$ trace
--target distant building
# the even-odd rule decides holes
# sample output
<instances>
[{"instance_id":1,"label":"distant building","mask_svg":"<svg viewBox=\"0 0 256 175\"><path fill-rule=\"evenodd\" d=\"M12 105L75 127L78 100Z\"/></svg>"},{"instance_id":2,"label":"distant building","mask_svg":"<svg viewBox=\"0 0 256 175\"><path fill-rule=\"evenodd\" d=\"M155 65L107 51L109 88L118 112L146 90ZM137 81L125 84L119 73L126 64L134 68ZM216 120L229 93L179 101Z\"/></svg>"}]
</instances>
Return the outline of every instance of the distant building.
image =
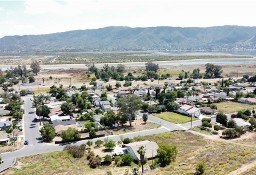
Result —
<instances>
[{"instance_id":1,"label":"distant building","mask_svg":"<svg viewBox=\"0 0 256 175\"><path fill-rule=\"evenodd\" d=\"M241 103L242 103L255 105L256 103L256 98L242 98L237 101Z\"/></svg>"}]
</instances>

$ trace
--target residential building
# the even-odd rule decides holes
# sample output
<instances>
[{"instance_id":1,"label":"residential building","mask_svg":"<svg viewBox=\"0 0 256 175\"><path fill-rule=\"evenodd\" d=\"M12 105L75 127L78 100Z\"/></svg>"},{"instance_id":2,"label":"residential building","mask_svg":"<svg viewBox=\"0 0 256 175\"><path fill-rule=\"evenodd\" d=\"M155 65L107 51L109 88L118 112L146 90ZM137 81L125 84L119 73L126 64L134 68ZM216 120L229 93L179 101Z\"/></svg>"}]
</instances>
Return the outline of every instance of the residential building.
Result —
<instances>
[{"instance_id":1,"label":"residential building","mask_svg":"<svg viewBox=\"0 0 256 175\"><path fill-rule=\"evenodd\" d=\"M131 154L131 156L135 159L133 160L140 161L140 156L137 151L138 151L141 146L143 146L145 150L145 158L150 159L151 159L157 156L157 151L159 147L158 146L156 142L148 141L150 140L145 140L145 141L129 143L130 144L125 144L126 148L127 148L127 152Z\"/></svg>"}]
</instances>

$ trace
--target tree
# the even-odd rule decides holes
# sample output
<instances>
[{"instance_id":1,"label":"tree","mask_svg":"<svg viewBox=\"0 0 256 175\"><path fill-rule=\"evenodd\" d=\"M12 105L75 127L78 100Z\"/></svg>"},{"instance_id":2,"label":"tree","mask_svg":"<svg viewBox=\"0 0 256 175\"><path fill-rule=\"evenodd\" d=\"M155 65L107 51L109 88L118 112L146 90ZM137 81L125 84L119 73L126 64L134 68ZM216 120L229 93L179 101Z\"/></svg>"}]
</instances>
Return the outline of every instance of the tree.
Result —
<instances>
[{"instance_id":1,"label":"tree","mask_svg":"<svg viewBox=\"0 0 256 175\"><path fill-rule=\"evenodd\" d=\"M175 161L176 157L178 152L176 146L166 145L161 145L159 149L157 150L158 156L158 160L160 164L160 166L164 167L164 166L168 165L173 161Z\"/></svg>"},{"instance_id":2,"label":"tree","mask_svg":"<svg viewBox=\"0 0 256 175\"><path fill-rule=\"evenodd\" d=\"M31 83L35 82L35 80L34 76L31 76L27 79L29 79L29 83Z\"/></svg>"},{"instance_id":3,"label":"tree","mask_svg":"<svg viewBox=\"0 0 256 175\"><path fill-rule=\"evenodd\" d=\"M137 151L137 152L140 156L140 158L142 169L142 173L144 173L144 162L146 150L145 150L144 146L143 146L139 147L139 149Z\"/></svg>"},{"instance_id":4,"label":"tree","mask_svg":"<svg viewBox=\"0 0 256 175\"><path fill-rule=\"evenodd\" d=\"M112 160L112 156L110 155L106 155L104 158L104 162L107 164L111 164Z\"/></svg>"},{"instance_id":5,"label":"tree","mask_svg":"<svg viewBox=\"0 0 256 175\"><path fill-rule=\"evenodd\" d=\"M74 128L70 128L69 126L69 128L61 133L61 137L64 142L77 140L80 139L81 136L79 132Z\"/></svg>"},{"instance_id":6,"label":"tree","mask_svg":"<svg viewBox=\"0 0 256 175\"><path fill-rule=\"evenodd\" d=\"M61 105L61 109L64 115L71 115L73 111L73 107L71 103L66 102Z\"/></svg>"},{"instance_id":7,"label":"tree","mask_svg":"<svg viewBox=\"0 0 256 175\"><path fill-rule=\"evenodd\" d=\"M223 126L227 126L227 117L224 113L220 112L216 115L216 122L217 122L223 125Z\"/></svg>"},{"instance_id":8,"label":"tree","mask_svg":"<svg viewBox=\"0 0 256 175\"><path fill-rule=\"evenodd\" d=\"M40 129L40 131L43 141L47 142L51 142L55 136L56 135L55 130L53 126L47 123Z\"/></svg>"},{"instance_id":9,"label":"tree","mask_svg":"<svg viewBox=\"0 0 256 175\"><path fill-rule=\"evenodd\" d=\"M118 64L116 70L116 71L120 73L124 73L125 71L125 66L122 64Z\"/></svg>"},{"instance_id":10,"label":"tree","mask_svg":"<svg viewBox=\"0 0 256 175\"><path fill-rule=\"evenodd\" d=\"M166 109L169 111L174 111L179 109L179 104L178 104L175 102L170 102L166 105Z\"/></svg>"},{"instance_id":11,"label":"tree","mask_svg":"<svg viewBox=\"0 0 256 175\"><path fill-rule=\"evenodd\" d=\"M106 142L105 143L104 145L107 150L113 149L116 145L114 141L112 140L110 140Z\"/></svg>"},{"instance_id":12,"label":"tree","mask_svg":"<svg viewBox=\"0 0 256 175\"><path fill-rule=\"evenodd\" d=\"M96 73L98 70L96 66L94 64L93 62L93 64L89 66L88 70L92 73Z\"/></svg>"},{"instance_id":13,"label":"tree","mask_svg":"<svg viewBox=\"0 0 256 175\"><path fill-rule=\"evenodd\" d=\"M191 75L191 76L193 79L197 79L202 78L202 75L200 73L200 69L198 68L196 69L194 69Z\"/></svg>"},{"instance_id":14,"label":"tree","mask_svg":"<svg viewBox=\"0 0 256 175\"><path fill-rule=\"evenodd\" d=\"M44 105L39 105L41 106L37 106L36 109L36 114L39 116L48 117L48 116L50 112L50 110L48 106Z\"/></svg>"},{"instance_id":15,"label":"tree","mask_svg":"<svg viewBox=\"0 0 256 175\"><path fill-rule=\"evenodd\" d=\"M133 161L133 158L130 153L125 153L127 154L124 154L121 156L122 162L123 165L130 166Z\"/></svg>"},{"instance_id":16,"label":"tree","mask_svg":"<svg viewBox=\"0 0 256 175\"><path fill-rule=\"evenodd\" d=\"M130 126L132 126L131 124L132 120L131 116L136 114L135 113L135 112L140 109L141 105L142 105L142 101L141 101L140 97L139 97L135 95L127 95L127 96L119 98L119 100L117 102L117 106L119 107L120 113L124 116L128 116L128 121L129 119Z\"/></svg>"},{"instance_id":17,"label":"tree","mask_svg":"<svg viewBox=\"0 0 256 175\"><path fill-rule=\"evenodd\" d=\"M237 126L236 122L232 119L228 121L227 124L227 128L236 128Z\"/></svg>"},{"instance_id":18,"label":"tree","mask_svg":"<svg viewBox=\"0 0 256 175\"><path fill-rule=\"evenodd\" d=\"M109 111L102 117L101 117L100 121L100 125L101 123L102 125L111 127L117 122L117 118L114 112L113 111Z\"/></svg>"},{"instance_id":19,"label":"tree","mask_svg":"<svg viewBox=\"0 0 256 175\"><path fill-rule=\"evenodd\" d=\"M90 148L93 144L93 142L92 141L87 141L86 145L87 144Z\"/></svg>"},{"instance_id":20,"label":"tree","mask_svg":"<svg viewBox=\"0 0 256 175\"><path fill-rule=\"evenodd\" d=\"M158 68L159 70L159 65L154 63L151 61L149 63L148 61L145 65L146 69L146 71L150 71L157 72Z\"/></svg>"},{"instance_id":21,"label":"tree","mask_svg":"<svg viewBox=\"0 0 256 175\"><path fill-rule=\"evenodd\" d=\"M216 65L208 63L204 66L206 66L205 77L206 78L220 78L223 71L222 70L221 66Z\"/></svg>"},{"instance_id":22,"label":"tree","mask_svg":"<svg viewBox=\"0 0 256 175\"><path fill-rule=\"evenodd\" d=\"M129 138L126 138L123 140L123 144L128 144L132 142L133 140Z\"/></svg>"},{"instance_id":23,"label":"tree","mask_svg":"<svg viewBox=\"0 0 256 175\"><path fill-rule=\"evenodd\" d=\"M30 68L31 68L33 73L37 75L40 71L41 69L40 65L38 61L35 60L31 63Z\"/></svg>"},{"instance_id":24,"label":"tree","mask_svg":"<svg viewBox=\"0 0 256 175\"><path fill-rule=\"evenodd\" d=\"M96 137L96 133L95 129L91 129L89 132L89 138L92 139Z\"/></svg>"},{"instance_id":25,"label":"tree","mask_svg":"<svg viewBox=\"0 0 256 175\"><path fill-rule=\"evenodd\" d=\"M198 163L196 166L196 170L195 175L203 175L205 172L205 164L202 162Z\"/></svg>"},{"instance_id":26,"label":"tree","mask_svg":"<svg viewBox=\"0 0 256 175\"><path fill-rule=\"evenodd\" d=\"M148 114L144 113L142 117L144 122L146 123L148 119Z\"/></svg>"}]
</instances>

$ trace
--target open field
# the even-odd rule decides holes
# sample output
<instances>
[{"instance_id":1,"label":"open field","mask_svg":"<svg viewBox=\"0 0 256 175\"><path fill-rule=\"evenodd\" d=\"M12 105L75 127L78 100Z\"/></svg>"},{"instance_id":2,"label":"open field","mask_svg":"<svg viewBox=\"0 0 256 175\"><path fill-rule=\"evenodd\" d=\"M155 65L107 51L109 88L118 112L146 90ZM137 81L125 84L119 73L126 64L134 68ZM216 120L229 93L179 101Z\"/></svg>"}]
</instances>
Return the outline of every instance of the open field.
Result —
<instances>
[{"instance_id":1,"label":"open field","mask_svg":"<svg viewBox=\"0 0 256 175\"><path fill-rule=\"evenodd\" d=\"M223 102L219 103L216 103L217 107L218 110L224 113L230 113L237 112L241 110L250 109L256 108L256 105L252 105L239 103L235 102Z\"/></svg>"},{"instance_id":2,"label":"open field","mask_svg":"<svg viewBox=\"0 0 256 175\"><path fill-rule=\"evenodd\" d=\"M166 133L143 137L134 138L137 140L142 140L146 139L157 142L159 144L169 144L177 146L178 154L175 162L171 163L168 167L160 168L144 173L149 175L154 174L162 175L163 174L171 174L180 175L184 174L193 175L197 163L202 161L206 163L206 175L225 175L232 171L238 169L241 165L256 159L256 152L255 147L248 147L240 144L217 142L206 140L199 136L197 136L187 132L172 132L170 133ZM74 159L65 152L56 152L22 158L19 160L23 165L23 167L19 169L12 169L5 174L55 174L100 174L98 175L105 174L109 169L113 175L118 175L129 167L115 167L113 163L109 166L104 166L94 169L90 169L87 165L88 161L84 158L78 159ZM147 162L151 164L151 161ZM184 165L178 165L182 163Z\"/></svg>"},{"instance_id":3,"label":"open field","mask_svg":"<svg viewBox=\"0 0 256 175\"><path fill-rule=\"evenodd\" d=\"M200 133L209 135L213 135L210 131L206 130L203 130L199 128L201 127L196 127L192 129L192 130Z\"/></svg>"},{"instance_id":4,"label":"open field","mask_svg":"<svg viewBox=\"0 0 256 175\"><path fill-rule=\"evenodd\" d=\"M186 123L191 121L191 117L190 117L176 113L172 112L164 112L160 114L155 114L155 116L162 119L173 123L180 124ZM197 118L192 118L193 121L197 120Z\"/></svg>"}]
</instances>

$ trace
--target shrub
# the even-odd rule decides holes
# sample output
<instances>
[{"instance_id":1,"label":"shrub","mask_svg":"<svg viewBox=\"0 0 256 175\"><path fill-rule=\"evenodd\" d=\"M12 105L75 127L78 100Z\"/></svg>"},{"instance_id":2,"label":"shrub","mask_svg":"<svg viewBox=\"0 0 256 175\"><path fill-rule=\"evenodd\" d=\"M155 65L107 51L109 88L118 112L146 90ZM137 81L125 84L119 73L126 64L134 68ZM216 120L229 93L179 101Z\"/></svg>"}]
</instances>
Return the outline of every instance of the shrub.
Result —
<instances>
[{"instance_id":1,"label":"shrub","mask_svg":"<svg viewBox=\"0 0 256 175\"><path fill-rule=\"evenodd\" d=\"M205 172L205 164L202 162L198 163L196 166L196 170L195 175L203 175Z\"/></svg>"},{"instance_id":2,"label":"shrub","mask_svg":"<svg viewBox=\"0 0 256 175\"><path fill-rule=\"evenodd\" d=\"M236 131L241 129L232 128L228 128L226 129L222 132L222 135L226 137L227 138L235 138L240 136L241 135L241 131Z\"/></svg>"},{"instance_id":3,"label":"shrub","mask_svg":"<svg viewBox=\"0 0 256 175\"><path fill-rule=\"evenodd\" d=\"M218 131L222 129L221 128L219 125L214 125L214 130Z\"/></svg>"},{"instance_id":4,"label":"shrub","mask_svg":"<svg viewBox=\"0 0 256 175\"><path fill-rule=\"evenodd\" d=\"M93 151L89 151L87 155L87 160L89 160L96 155L95 154Z\"/></svg>"},{"instance_id":5,"label":"shrub","mask_svg":"<svg viewBox=\"0 0 256 175\"><path fill-rule=\"evenodd\" d=\"M128 144L132 142L133 140L129 138L126 138L123 140L123 144Z\"/></svg>"},{"instance_id":6,"label":"shrub","mask_svg":"<svg viewBox=\"0 0 256 175\"><path fill-rule=\"evenodd\" d=\"M68 151L69 155L70 154L75 158L79 158L83 157L85 150L85 149L84 145L76 146L78 145L69 145L65 147L64 150Z\"/></svg>"},{"instance_id":7,"label":"shrub","mask_svg":"<svg viewBox=\"0 0 256 175\"><path fill-rule=\"evenodd\" d=\"M87 141L87 143L86 143L89 147L93 145L93 142L91 141Z\"/></svg>"},{"instance_id":8,"label":"shrub","mask_svg":"<svg viewBox=\"0 0 256 175\"><path fill-rule=\"evenodd\" d=\"M203 121L202 125L203 127L207 127L211 128L212 126L212 124L206 121Z\"/></svg>"},{"instance_id":9,"label":"shrub","mask_svg":"<svg viewBox=\"0 0 256 175\"><path fill-rule=\"evenodd\" d=\"M96 137L96 134L95 129L91 129L89 132L89 138L92 139Z\"/></svg>"},{"instance_id":10,"label":"shrub","mask_svg":"<svg viewBox=\"0 0 256 175\"><path fill-rule=\"evenodd\" d=\"M64 142L78 140L81 136L80 134L76 129L72 128L68 128L68 129L64 131L61 133L61 137Z\"/></svg>"},{"instance_id":11,"label":"shrub","mask_svg":"<svg viewBox=\"0 0 256 175\"><path fill-rule=\"evenodd\" d=\"M251 116L251 111L248 109L244 111L243 114L249 116Z\"/></svg>"},{"instance_id":12,"label":"shrub","mask_svg":"<svg viewBox=\"0 0 256 175\"><path fill-rule=\"evenodd\" d=\"M202 121L202 123L206 121L206 122L211 123L211 118L203 118Z\"/></svg>"},{"instance_id":13,"label":"shrub","mask_svg":"<svg viewBox=\"0 0 256 175\"><path fill-rule=\"evenodd\" d=\"M228 121L227 126L229 128L236 128L237 126L237 125L235 121L231 119L231 120Z\"/></svg>"},{"instance_id":14,"label":"shrub","mask_svg":"<svg viewBox=\"0 0 256 175\"><path fill-rule=\"evenodd\" d=\"M176 146L166 145L161 145L157 151L158 155L158 160L160 164L160 166L164 167L164 166L168 165L173 161L175 161L176 157L178 152Z\"/></svg>"},{"instance_id":15,"label":"shrub","mask_svg":"<svg viewBox=\"0 0 256 175\"><path fill-rule=\"evenodd\" d=\"M216 117L216 122L217 122L223 125L223 126L227 126L227 116L223 113L221 112L217 114Z\"/></svg>"},{"instance_id":16,"label":"shrub","mask_svg":"<svg viewBox=\"0 0 256 175\"><path fill-rule=\"evenodd\" d=\"M97 140L95 143L96 146L99 147L104 143L102 140Z\"/></svg>"},{"instance_id":17,"label":"shrub","mask_svg":"<svg viewBox=\"0 0 256 175\"><path fill-rule=\"evenodd\" d=\"M116 145L114 141L112 140L108 140L110 141L107 141L104 145L106 149L113 149L115 146Z\"/></svg>"},{"instance_id":18,"label":"shrub","mask_svg":"<svg viewBox=\"0 0 256 175\"><path fill-rule=\"evenodd\" d=\"M116 156L114 162L115 160L115 164L118 166L120 166L122 163L122 158L120 156Z\"/></svg>"},{"instance_id":19,"label":"shrub","mask_svg":"<svg viewBox=\"0 0 256 175\"><path fill-rule=\"evenodd\" d=\"M111 164L112 160L112 156L110 155L106 155L104 158L104 162L107 164Z\"/></svg>"},{"instance_id":20,"label":"shrub","mask_svg":"<svg viewBox=\"0 0 256 175\"><path fill-rule=\"evenodd\" d=\"M125 154L121 156L123 166L124 165L130 166L133 161L133 157L128 153Z\"/></svg>"},{"instance_id":21,"label":"shrub","mask_svg":"<svg viewBox=\"0 0 256 175\"><path fill-rule=\"evenodd\" d=\"M144 122L146 123L148 119L148 114L144 113L142 117Z\"/></svg>"},{"instance_id":22,"label":"shrub","mask_svg":"<svg viewBox=\"0 0 256 175\"><path fill-rule=\"evenodd\" d=\"M89 159L89 165L91 168L95 168L101 164L101 158L97 155L98 156L94 156Z\"/></svg>"}]
</instances>

